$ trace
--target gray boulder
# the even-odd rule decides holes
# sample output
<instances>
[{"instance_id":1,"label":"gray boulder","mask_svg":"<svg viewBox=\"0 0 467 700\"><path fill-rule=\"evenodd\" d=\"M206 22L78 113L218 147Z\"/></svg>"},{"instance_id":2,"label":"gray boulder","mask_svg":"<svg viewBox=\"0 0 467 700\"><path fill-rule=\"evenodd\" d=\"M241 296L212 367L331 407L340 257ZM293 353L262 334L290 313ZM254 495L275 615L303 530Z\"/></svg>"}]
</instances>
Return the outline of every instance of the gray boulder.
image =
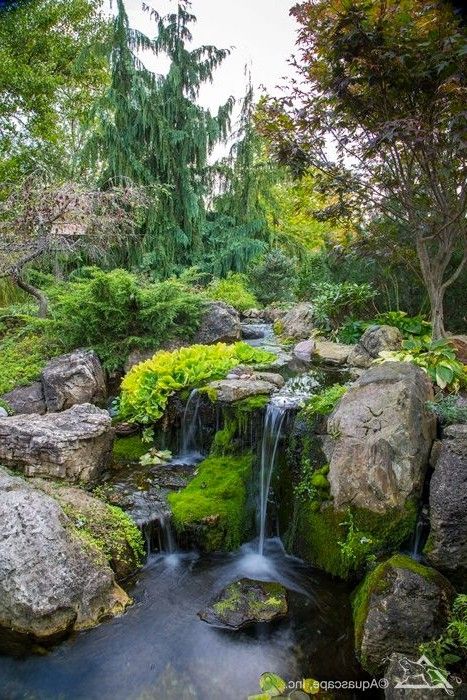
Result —
<instances>
[{"instance_id":1,"label":"gray boulder","mask_svg":"<svg viewBox=\"0 0 467 700\"><path fill-rule=\"evenodd\" d=\"M45 366L41 377L44 396L48 411L53 412L65 410L77 404L92 403L98 404L104 402L106 397L106 391L105 376L100 362L95 352L79 349L71 353L54 358Z\"/></svg>"},{"instance_id":2,"label":"gray boulder","mask_svg":"<svg viewBox=\"0 0 467 700\"><path fill-rule=\"evenodd\" d=\"M193 339L192 343L209 345L221 342L227 343L239 341L241 337L241 326L240 317L237 311L229 305L223 302L216 302L208 303L208 305L200 326Z\"/></svg>"},{"instance_id":3,"label":"gray boulder","mask_svg":"<svg viewBox=\"0 0 467 700\"><path fill-rule=\"evenodd\" d=\"M385 325L375 325L368 328L363 335L358 343L350 353L348 359L348 363L353 366L367 368L372 364L373 360L377 358L382 351L397 350L401 348L403 340L402 334L397 328Z\"/></svg>"},{"instance_id":4,"label":"gray boulder","mask_svg":"<svg viewBox=\"0 0 467 700\"><path fill-rule=\"evenodd\" d=\"M316 344L316 354L325 364L341 366L347 363L349 356L353 349L353 346L334 342L317 339Z\"/></svg>"},{"instance_id":5,"label":"gray boulder","mask_svg":"<svg viewBox=\"0 0 467 700\"><path fill-rule=\"evenodd\" d=\"M211 382L207 387L207 393L217 401L227 403L231 403L255 396L260 395L270 395L277 389L276 385L271 381L262 380L251 377L244 379L228 379Z\"/></svg>"},{"instance_id":6,"label":"gray boulder","mask_svg":"<svg viewBox=\"0 0 467 700\"><path fill-rule=\"evenodd\" d=\"M377 513L385 513L391 508L403 508L408 499L420 495L431 448L435 435L435 420L426 407L426 402L433 397L432 385L425 373L413 364L389 362L368 369L350 388L340 401L328 420L328 434L333 438L325 445L330 465L328 477L336 510L343 510L350 506L364 508Z\"/></svg>"},{"instance_id":7,"label":"gray boulder","mask_svg":"<svg viewBox=\"0 0 467 700\"><path fill-rule=\"evenodd\" d=\"M420 643L436 639L446 627L449 613L455 592L450 583L439 573L435 570L417 563L408 557L398 554L381 564L369 574L354 594L353 607L355 626L355 639L357 654L364 668L371 673L379 673L383 671L386 659L394 652L405 653L415 660L419 657L418 647Z\"/></svg>"},{"instance_id":8,"label":"gray boulder","mask_svg":"<svg viewBox=\"0 0 467 700\"><path fill-rule=\"evenodd\" d=\"M40 476L86 482L97 476L106 465L111 454L114 435L109 414L105 411L89 404L83 404L59 413L50 413L43 416L34 414L29 416L19 415L0 419L0 462L8 466L20 469L28 476Z\"/></svg>"},{"instance_id":9,"label":"gray boulder","mask_svg":"<svg viewBox=\"0 0 467 700\"><path fill-rule=\"evenodd\" d=\"M1 397L11 408L15 414L45 414L47 409L45 401L41 382L35 382L29 385L16 388L5 394Z\"/></svg>"},{"instance_id":10,"label":"gray boulder","mask_svg":"<svg viewBox=\"0 0 467 700\"><path fill-rule=\"evenodd\" d=\"M76 534L63 510L53 498L0 467L0 625L20 633L30 634L41 640L58 636L70 631L93 626L105 617L121 613L130 601L125 592L116 584L113 572L105 560Z\"/></svg>"},{"instance_id":11,"label":"gray boulder","mask_svg":"<svg viewBox=\"0 0 467 700\"><path fill-rule=\"evenodd\" d=\"M316 348L316 343L312 338L307 340L303 340L296 344L292 352L293 357L300 362L307 364L311 363L312 358Z\"/></svg>"},{"instance_id":12,"label":"gray boulder","mask_svg":"<svg viewBox=\"0 0 467 700\"><path fill-rule=\"evenodd\" d=\"M435 454L434 471L430 484L430 519L431 529L425 549L425 554L429 562L448 575L465 582L467 575L467 424L450 426L444 429L444 439L436 444Z\"/></svg>"},{"instance_id":13,"label":"gray boulder","mask_svg":"<svg viewBox=\"0 0 467 700\"><path fill-rule=\"evenodd\" d=\"M199 617L204 621L215 626L238 630L253 624L263 622L270 622L285 616L288 611L287 591L281 584L244 578L230 584L217 596L209 603L207 607L198 613Z\"/></svg>"},{"instance_id":14,"label":"gray boulder","mask_svg":"<svg viewBox=\"0 0 467 700\"><path fill-rule=\"evenodd\" d=\"M314 309L312 305L308 303L301 303L294 306L278 321L280 334L287 338L299 340L304 339L308 339L311 335L314 329Z\"/></svg>"}]
</instances>

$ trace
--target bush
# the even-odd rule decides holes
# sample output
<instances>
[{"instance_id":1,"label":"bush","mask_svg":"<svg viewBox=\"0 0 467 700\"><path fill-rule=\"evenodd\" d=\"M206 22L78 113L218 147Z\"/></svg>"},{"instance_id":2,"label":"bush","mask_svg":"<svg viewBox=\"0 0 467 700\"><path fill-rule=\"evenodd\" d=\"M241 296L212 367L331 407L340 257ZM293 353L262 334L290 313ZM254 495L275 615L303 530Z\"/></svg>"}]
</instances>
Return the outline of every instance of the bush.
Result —
<instances>
[{"instance_id":1,"label":"bush","mask_svg":"<svg viewBox=\"0 0 467 700\"><path fill-rule=\"evenodd\" d=\"M225 302L241 312L258 306L258 302L254 295L247 289L247 281L245 276L241 274L233 274L224 279L216 279L207 287L207 296L211 299Z\"/></svg>"},{"instance_id":2,"label":"bush","mask_svg":"<svg viewBox=\"0 0 467 700\"><path fill-rule=\"evenodd\" d=\"M446 630L439 639L432 641L420 644L420 653L425 654L437 667L445 670L449 668L458 666L461 671L465 666L467 659L467 594L459 594L455 599L453 605L449 623Z\"/></svg>"},{"instance_id":3,"label":"bush","mask_svg":"<svg viewBox=\"0 0 467 700\"><path fill-rule=\"evenodd\" d=\"M50 343L37 333L31 334L24 332L9 334L0 341L0 395L6 393L19 386L27 385L38 379L46 362L54 353Z\"/></svg>"},{"instance_id":4,"label":"bush","mask_svg":"<svg viewBox=\"0 0 467 700\"><path fill-rule=\"evenodd\" d=\"M370 284L359 284L351 282L344 282L338 283L324 282L315 285L315 295L311 300L314 304L317 321L321 328L329 330L335 330L349 317L355 317L359 315L366 309L376 296L376 292Z\"/></svg>"},{"instance_id":5,"label":"bush","mask_svg":"<svg viewBox=\"0 0 467 700\"><path fill-rule=\"evenodd\" d=\"M188 338L196 331L202 314L203 302L202 298L190 291L181 283L173 279L143 286L136 276L124 270L103 271L97 268L88 270L86 276L60 286L53 295L52 322L49 329L50 336L59 338L64 350L70 350L80 346L90 347L96 351L106 368L111 370L122 367L132 347L156 348L164 342L177 338Z\"/></svg>"},{"instance_id":6,"label":"bush","mask_svg":"<svg viewBox=\"0 0 467 700\"><path fill-rule=\"evenodd\" d=\"M409 339L414 336L420 337L429 341L431 337L431 324L425 320L421 315L410 317L406 312L400 311L390 311L378 314L373 319L368 321L349 319L340 327L337 336L340 342L351 344L357 343L367 328L373 325L388 325L398 328L405 339Z\"/></svg>"},{"instance_id":7,"label":"bush","mask_svg":"<svg viewBox=\"0 0 467 700\"><path fill-rule=\"evenodd\" d=\"M328 255L323 251L316 253L308 254L301 263L298 270L295 292L298 299L306 301L312 299L316 291L316 286L322 283L332 282L332 274L328 262Z\"/></svg>"},{"instance_id":8,"label":"bush","mask_svg":"<svg viewBox=\"0 0 467 700\"><path fill-rule=\"evenodd\" d=\"M250 283L256 297L262 304L266 305L276 302L284 302L293 300L293 292L296 282L296 263L294 259L288 257L281 251L276 248L270 251L255 264L250 267L249 272Z\"/></svg>"},{"instance_id":9,"label":"bush","mask_svg":"<svg viewBox=\"0 0 467 700\"><path fill-rule=\"evenodd\" d=\"M427 406L438 418L442 425L448 426L449 425L467 423L467 405L463 406L459 404L459 397L455 395L451 394L447 396L437 396L434 401L427 402Z\"/></svg>"},{"instance_id":10,"label":"bush","mask_svg":"<svg viewBox=\"0 0 467 700\"><path fill-rule=\"evenodd\" d=\"M195 345L170 352L162 351L155 354L152 358L133 367L123 380L119 411L119 418L145 424L156 421L163 415L169 396L182 389L190 389L200 387L210 381L222 378L237 365L267 362L275 358L272 354L240 342L233 345L228 345L221 343L209 346Z\"/></svg>"}]
</instances>

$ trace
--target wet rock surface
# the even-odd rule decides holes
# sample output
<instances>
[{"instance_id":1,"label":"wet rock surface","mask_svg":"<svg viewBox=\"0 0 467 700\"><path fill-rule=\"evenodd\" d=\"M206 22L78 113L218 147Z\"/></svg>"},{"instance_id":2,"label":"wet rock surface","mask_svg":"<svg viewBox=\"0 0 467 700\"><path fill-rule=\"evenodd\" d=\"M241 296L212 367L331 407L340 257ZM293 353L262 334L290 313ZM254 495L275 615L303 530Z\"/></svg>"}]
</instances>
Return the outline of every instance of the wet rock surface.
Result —
<instances>
[{"instance_id":1,"label":"wet rock surface","mask_svg":"<svg viewBox=\"0 0 467 700\"><path fill-rule=\"evenodd\" d=\"M285 616L288 611L287 591L281 584L244 578L230 584L203 609L198 614L201 619L211 625L225 627L234 630L239 630L256 623L271 622Z\"/></svg>"}]
</instances>

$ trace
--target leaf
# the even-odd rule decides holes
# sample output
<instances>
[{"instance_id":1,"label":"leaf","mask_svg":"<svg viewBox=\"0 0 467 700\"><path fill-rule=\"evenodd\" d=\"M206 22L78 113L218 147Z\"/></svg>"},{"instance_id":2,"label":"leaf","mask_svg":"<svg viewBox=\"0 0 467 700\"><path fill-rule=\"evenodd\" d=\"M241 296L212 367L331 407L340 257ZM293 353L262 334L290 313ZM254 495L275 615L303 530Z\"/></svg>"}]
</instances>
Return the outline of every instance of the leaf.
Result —
<instances>
[{"instance_id":1,"label":"leaf","mask_svg":"<svg viewBox=\"0 0 467 700\"><path fill-rule=\"evenodd\" d=\"M436 382L441 389L444 389L452 380L454 376L453 370L445 365L439 364L436 368Z\"/></svg>"},{"instance_id":2,"label":"leaf","mask_svg":"<svg viewBox=\"0 0 467 700\"><path fill-rule=\"evenodd\" d=\"M278 696L285 691L287 686L285 681L282 678L275 674L270 672L266 672L261 675L260 679L259 684L262 690L267 692L274 697Z\"/></svg>"}]
</instances>

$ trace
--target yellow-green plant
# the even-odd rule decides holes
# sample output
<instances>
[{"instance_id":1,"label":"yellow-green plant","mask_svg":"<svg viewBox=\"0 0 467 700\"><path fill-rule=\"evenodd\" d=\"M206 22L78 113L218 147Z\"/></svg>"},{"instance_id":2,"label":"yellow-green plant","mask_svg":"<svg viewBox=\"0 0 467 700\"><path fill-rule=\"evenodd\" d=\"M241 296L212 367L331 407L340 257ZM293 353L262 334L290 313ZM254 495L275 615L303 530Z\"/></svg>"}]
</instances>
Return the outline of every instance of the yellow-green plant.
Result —
<instances>
[{"instance_id":1,"label":"yellow-green plant","mask_svg":"<svg viewBox=\"0 0 467 700\"><path fill-rule=\"evenodd\" d=\"M242 312L258 306L258 302L252 292L248 289L247 282L245 275L239 274L232 274L224 279L216 279L207 287L207 295L210 299L222 301L232 306L239 311Z\"/></svg>"},{"instance_id":2,"label":"yellow-green plant","mask_svg":"<svg viewBox=\"0 0 467 700\"><path fill-rule=\"evenodd\" d=\"M146 424L158 420L163 414L169 396L179 390L197 388L209 381L222 378L233 368L240 364L250 364L270 362L275 356L263 350L249 346L245 343L240 342L232 345L220 343L211 346L195 345L172 351L162 351L155 354L152 358L133 367L125 377L122 383L122 391L119 408L120 417L130 421Z\"/></svg>"}]
</instances>

